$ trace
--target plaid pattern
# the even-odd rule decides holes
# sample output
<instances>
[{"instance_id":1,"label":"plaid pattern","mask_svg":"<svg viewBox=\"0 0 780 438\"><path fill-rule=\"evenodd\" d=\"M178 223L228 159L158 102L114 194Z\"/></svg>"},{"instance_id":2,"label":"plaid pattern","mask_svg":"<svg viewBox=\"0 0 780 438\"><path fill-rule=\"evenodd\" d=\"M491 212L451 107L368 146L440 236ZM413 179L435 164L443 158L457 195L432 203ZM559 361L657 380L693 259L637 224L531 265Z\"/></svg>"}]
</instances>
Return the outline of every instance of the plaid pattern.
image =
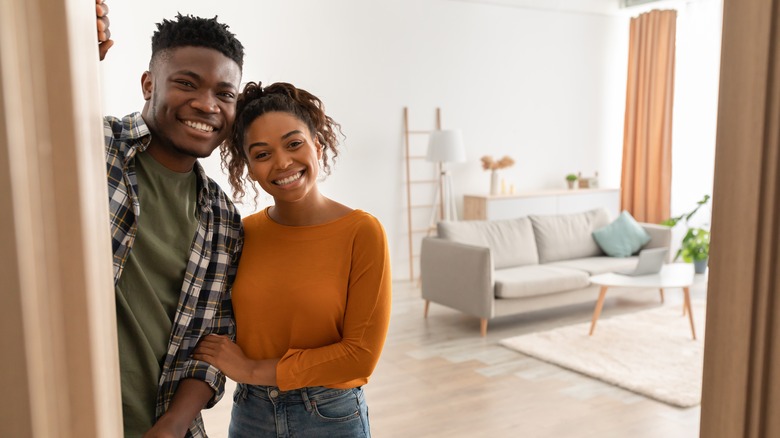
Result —
<instances>
[{"instance_id":1,"label":"plaid pattern","mask_svg":"<svg viewBox=\"0 0 780 438\"><path fill-rule=\"evenodd\" d=\"M235 330L230 293L241 251L243 232L240 216L233 204L215 182L208 178L198 162L194 167L198 175L199 224L192 246L159 384L156 408L157 419L166 411L181 380L187 378L203 380L214 389L215 395L209 402L208 407L212 406L223 396L225 377L220 371L204 362L191 359L190 355L201 337L210 333L226 334L234 338ZM152 135L138 112L122 118L106 117L104 121L113 257L114 283L120 277L137 232L137 218L140 214L134 156L146 150ZM206 436L201 416L197 416L186 437L198 438Z\"/></svg>"}]
</instances>

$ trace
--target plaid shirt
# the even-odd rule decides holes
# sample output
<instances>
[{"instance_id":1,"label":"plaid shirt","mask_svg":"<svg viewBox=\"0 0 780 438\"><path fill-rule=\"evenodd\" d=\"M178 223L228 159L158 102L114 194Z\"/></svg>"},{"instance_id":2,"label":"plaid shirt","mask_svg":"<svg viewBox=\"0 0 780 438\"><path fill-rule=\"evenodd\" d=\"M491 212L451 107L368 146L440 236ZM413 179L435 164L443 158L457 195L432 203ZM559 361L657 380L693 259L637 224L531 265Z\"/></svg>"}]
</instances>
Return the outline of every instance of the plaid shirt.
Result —
<instances>
[{"instance_id":1,"label":"plaid shirt","mask_svg":"<svg viewBox=\"0 0 780 438\"><path fill-rule=\"evenodd\" d=\"M241 251L243 232L240 216L233 204L215 182L208 178L200 164L196 162L195 169L198 176L198 188L199 224L192 246L158 388L156 415L157 419L166 411L181 379L194 378L205 381L216 392L207 405L212 406L223 396L225 376L208 363L191 359L190 355L201 337L210 333L226 334L234 338L235 330L230 293ZM151 139L151 133L139 113L134 113L121 119L106 117L104 122L113 258L114 285L120 277L137 232L137 217L141 214L139 201L134 156L145 150ZM202 419L199 414L190 427L188 437L198 438L206 436Z\"/></svg>"}]
</instances>

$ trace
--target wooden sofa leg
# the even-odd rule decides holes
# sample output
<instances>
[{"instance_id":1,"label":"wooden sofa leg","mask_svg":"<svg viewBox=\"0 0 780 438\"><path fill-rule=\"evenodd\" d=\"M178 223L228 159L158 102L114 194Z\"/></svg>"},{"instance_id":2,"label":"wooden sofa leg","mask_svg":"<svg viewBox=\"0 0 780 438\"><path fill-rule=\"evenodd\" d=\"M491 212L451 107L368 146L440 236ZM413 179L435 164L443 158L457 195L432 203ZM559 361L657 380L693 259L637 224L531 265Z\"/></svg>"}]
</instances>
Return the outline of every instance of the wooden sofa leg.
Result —
<instances>
[{"instance_id":1,"label":"wooden sofa leg","mask_svg":"<svg viewBox=\"0 0 780 438\"><path fill-rule=\"evenodd\" d=\"M424 313L424 318L427 318L428 314L430 301L429 300L425 300Z\"/></svg>"},{"instance_id":2,"label":"wooden sofa leg","mask_svg":"<svg viewBox=\"0 0 780 438\"><path fill-rule=\"evenodd\" d=\"M488 320L484 318L483 317L480 321L480 332L482 337L486 337L487 331Z\"/></svg>"}]
</instances>

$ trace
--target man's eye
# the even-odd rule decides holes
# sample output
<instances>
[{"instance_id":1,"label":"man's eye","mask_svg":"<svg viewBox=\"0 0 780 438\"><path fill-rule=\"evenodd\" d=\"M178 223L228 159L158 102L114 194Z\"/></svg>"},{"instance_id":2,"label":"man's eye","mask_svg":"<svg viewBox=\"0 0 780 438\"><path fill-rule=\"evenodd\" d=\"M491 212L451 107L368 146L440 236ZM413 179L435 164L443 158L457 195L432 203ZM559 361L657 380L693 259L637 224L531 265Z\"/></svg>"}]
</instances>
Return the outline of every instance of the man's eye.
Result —
<instances>
[{"instance_id":1,"label":"man's eye","mask_svg":"<svg viewBox=\"0 0 780 438\"><path fill-rule=\"evenodd\" d=\"M224 92L219 94L224 97L229 99L233 99L235 98L235 94L230 92Z\"/></svg>"},{"instance_id":2,"label":"man's eye","mask_svg":"<svg viewBox=\"0 0 780 438\"><path fill-rule=\"evenodd\" d=\"M176 80L177 83L186 87L194 88L194 84L191 83L191 82L184 80Z\"/></svg>"}]
</instances>

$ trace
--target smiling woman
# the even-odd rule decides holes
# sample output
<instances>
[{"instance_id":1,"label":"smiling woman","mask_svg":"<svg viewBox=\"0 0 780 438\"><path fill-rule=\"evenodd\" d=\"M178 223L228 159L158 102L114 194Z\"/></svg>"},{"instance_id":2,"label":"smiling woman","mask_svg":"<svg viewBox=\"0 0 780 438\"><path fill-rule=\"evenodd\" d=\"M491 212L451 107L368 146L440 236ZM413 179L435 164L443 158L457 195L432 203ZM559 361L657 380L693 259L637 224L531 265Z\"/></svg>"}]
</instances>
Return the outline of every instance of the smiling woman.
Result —
<instances>
[{"instance_id":1,"label":"smiling woman","mask_svg":"<svg viewBox=\"0 0 780 438\"><path fill-rule=\"evenodd\" d=\"M318 174L330 171L330 163L337 154L339 125L324 113L322 101L308 92L282 82L266 87L250 82L238 98L236 122L230 140L221 151L236 198L243 197L247 186L256 183L274 199L274 205L244 219L244 246L233 290L233 305L237 328L236 344L222 336L210 336L201 341L193 357L211 363L239 384L230 424L230 437L277 436L278 431L294 430L305 436L370 436L368 410L362 388L368 381L380 357L389 324L391 292L390 265L384 228L371 214L348 207L322 195L318 188Z\"/></svg>"}]
</instances>

